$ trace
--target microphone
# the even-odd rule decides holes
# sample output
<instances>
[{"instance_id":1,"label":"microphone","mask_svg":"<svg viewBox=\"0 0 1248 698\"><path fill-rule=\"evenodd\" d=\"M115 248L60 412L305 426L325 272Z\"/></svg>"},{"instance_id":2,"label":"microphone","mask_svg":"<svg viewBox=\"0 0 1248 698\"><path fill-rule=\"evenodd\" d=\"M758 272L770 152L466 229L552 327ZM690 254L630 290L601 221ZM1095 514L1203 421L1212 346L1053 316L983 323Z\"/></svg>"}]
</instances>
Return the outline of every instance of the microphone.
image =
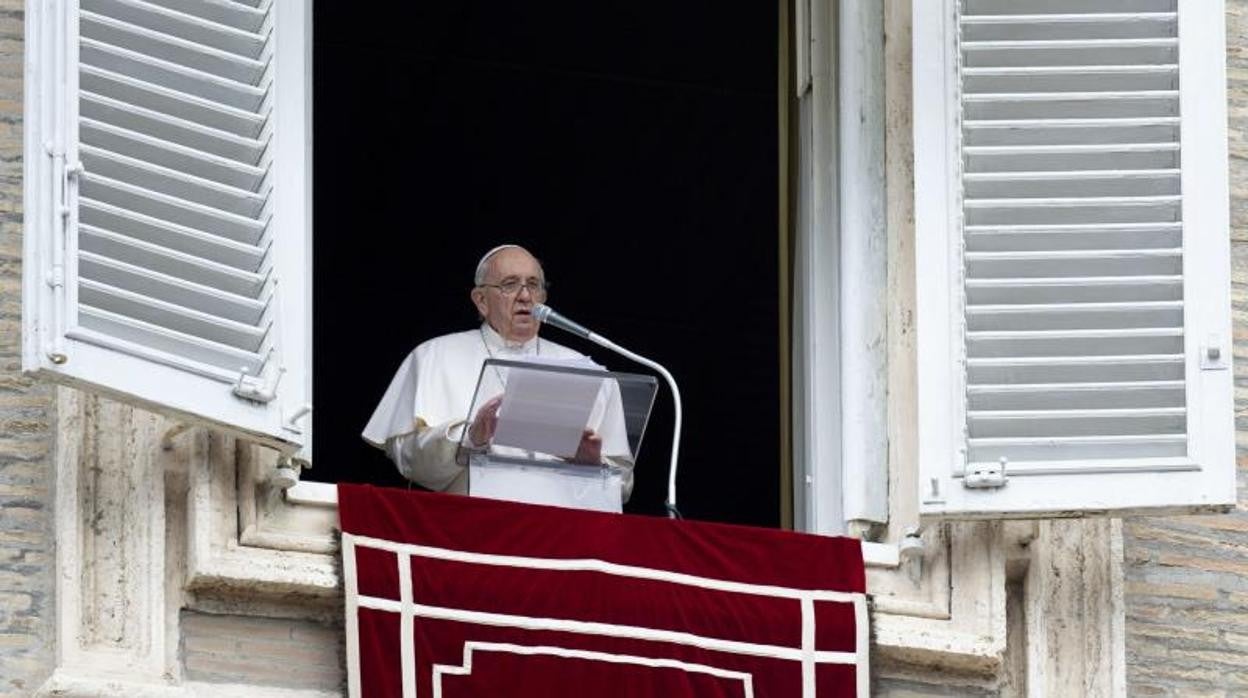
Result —
<instances>
[{"instance_id":1,"label":"microphone","mask_svg":"<svg viewBox=\"0 0 1248 698\"><path fill-rule=\"evenodd\" d=\"M675 408L674 415L674 429L669 468L668 497L665 505L671 518L681 518L676 506L676 482L678 467L678 458L683 417L681 396L673 376L666 368L654 361L623 348L606 338L569 319L555 311L548 305L538 303L533 306L533 313L539 322L548 324L588 340L656 371L665 379L672 393Z\"/></svg>"},{"instance_id":2,"label":"microphone","mask_svg":"<svg viewBox=\"0 0 1248 698\"><path fill-rule=\"evenodd\" d=\"M572 334L588 339L592 333L588 329L558 313L549 306L539 303L534 305L533 311L534 315L539 322L549 324Z\"/></svg>"}]
</instances>

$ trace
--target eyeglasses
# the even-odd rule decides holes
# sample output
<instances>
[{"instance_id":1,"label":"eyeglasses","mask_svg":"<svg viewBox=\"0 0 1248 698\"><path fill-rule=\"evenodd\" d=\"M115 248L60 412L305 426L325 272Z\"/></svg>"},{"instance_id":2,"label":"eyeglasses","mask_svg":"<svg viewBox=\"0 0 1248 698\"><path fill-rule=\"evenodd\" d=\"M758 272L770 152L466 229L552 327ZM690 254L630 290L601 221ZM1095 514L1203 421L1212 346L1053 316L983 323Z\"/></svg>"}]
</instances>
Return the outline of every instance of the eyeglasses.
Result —
<instances>
[{"instance_id":1,"label":"eyeglasses","mask_svg":"<svg viewBox=\"0 0 1248 698\"><path fill-rule=\"evenodd\" d=\"M547 287L544 281L529 281L525 282L518 279L507 279L500 283L496 284L483 283L478 286L494 288L498 290L503 294L508 296L517 295L522 288L529 290L530 294L534 296L542 296L547 292Z\"/></svg>"}]
</instances>

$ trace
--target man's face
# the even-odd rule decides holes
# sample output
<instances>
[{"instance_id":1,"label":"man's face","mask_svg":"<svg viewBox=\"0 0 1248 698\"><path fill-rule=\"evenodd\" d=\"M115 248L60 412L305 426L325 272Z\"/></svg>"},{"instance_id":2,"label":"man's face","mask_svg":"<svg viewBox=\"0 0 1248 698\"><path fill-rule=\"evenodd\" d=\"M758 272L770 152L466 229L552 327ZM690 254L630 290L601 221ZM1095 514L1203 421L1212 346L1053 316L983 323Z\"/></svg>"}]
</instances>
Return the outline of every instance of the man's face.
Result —
<instances>
[{"instance_id":1,"label":"man's face","mask_svg":"<svg viewBox=\"0 0 1248 698\"><path fill-rule=\"evenodd\" d=\"M544 279L542 270L536 259L525 250L510 247L491 256L484 284L473 289L471 296L479 312L496 332L506 340L512 342L526 342L538 334L539 324L533 314L533 305L545 300L544 290L534 292L533 288L543 285ZM513 293L508 293L498 287L518 282L519 288Z\"/></svg>"}]
</instances>

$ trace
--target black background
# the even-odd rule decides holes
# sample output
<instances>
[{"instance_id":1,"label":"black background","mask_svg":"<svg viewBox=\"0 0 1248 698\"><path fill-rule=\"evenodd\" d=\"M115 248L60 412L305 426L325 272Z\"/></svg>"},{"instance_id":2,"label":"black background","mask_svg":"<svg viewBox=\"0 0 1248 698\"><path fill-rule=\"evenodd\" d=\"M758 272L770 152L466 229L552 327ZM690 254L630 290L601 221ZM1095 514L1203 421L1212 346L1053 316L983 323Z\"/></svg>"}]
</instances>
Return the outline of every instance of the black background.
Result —
<instances>
[{"instance_id":1,"label":"black background","mask_svg":"<svg viewBox=\"0 0 1248 698\"><path fill-rule=\"evenodd\" d=\"M772 526L779 524L779 393L777 193L777 3L667 0L502 2L482 1L384 3L385 10L362 12L358 3L319 0L314 4L315 466L308 479L398 484L402 481L383 455L361 441L360 432L400 361L420 340L476 326L476 314L468 298L473 268L483 251L504 241L524 244L542 260L552 287L549 304L621 344L662 363L677 377L685 402L679 503L686 517ZM671 395L662 387L642 451L630 512L661 514L671 433ZM548 327L543 336L587 352L613 370L645 370Z\"/></svg>"}]
</instances>

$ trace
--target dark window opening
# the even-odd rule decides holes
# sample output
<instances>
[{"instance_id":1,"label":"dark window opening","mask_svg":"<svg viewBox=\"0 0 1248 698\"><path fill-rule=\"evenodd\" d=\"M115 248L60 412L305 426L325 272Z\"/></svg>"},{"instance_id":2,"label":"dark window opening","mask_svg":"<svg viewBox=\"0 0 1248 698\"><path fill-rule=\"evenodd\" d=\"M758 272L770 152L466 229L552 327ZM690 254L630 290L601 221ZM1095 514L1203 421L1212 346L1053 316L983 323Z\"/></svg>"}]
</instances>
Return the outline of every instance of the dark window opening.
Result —
<instances>
[{"instance_id":1,"label":"dark window opening","mask_svg":"<svg viewBox=\"0 0 1248 698\"><path fill-rule=\"evenodd\" d=\"M779 430L777 4L662 1L505 3L500 2L404 3L364 11L359 4L320 0L314 4L314 323L315 467L305 479L404 484L384 455L361 441L360 432L400 361L421 340L475 326L477 318L468 298L473 268L481 252L502 241L524 244L542 259L552 286L550 305L614 340L669 367L686 398L680 485L680 507L687 517L775 527L779 523L780 455ZM637 483L627 511L661 515L666 488L672 413L669 393L662 387L636 469ZM641 367L547 327L542 335L582 351L614 370L645 371Z\"/></svg>"}]
</instances>

